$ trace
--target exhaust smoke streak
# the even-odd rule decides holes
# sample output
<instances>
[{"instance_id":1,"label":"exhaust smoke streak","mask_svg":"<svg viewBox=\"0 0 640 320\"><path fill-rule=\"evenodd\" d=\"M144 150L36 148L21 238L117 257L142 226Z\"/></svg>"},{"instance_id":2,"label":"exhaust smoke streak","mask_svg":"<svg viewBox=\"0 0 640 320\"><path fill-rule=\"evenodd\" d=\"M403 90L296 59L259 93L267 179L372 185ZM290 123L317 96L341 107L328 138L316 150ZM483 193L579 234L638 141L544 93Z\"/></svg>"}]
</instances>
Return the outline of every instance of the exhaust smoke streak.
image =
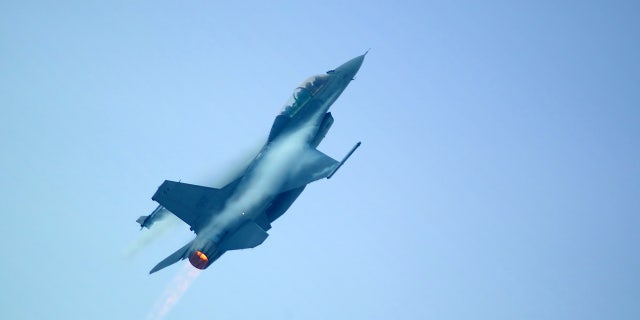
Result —
<instances>
[{"instance_id":1,"label":"exhaust smoke streak","mask_svg":"<svg viewBox=\"0 0 640 320\"><path fill-rule=\"evenodd\" d=\"M182 268L165 290L162 295L155 304L147 317L148 320L157 320L162 319L170 312L201 272L201 270L192 267L189 263L185 263Z\"/></svg>"}]
</instances>

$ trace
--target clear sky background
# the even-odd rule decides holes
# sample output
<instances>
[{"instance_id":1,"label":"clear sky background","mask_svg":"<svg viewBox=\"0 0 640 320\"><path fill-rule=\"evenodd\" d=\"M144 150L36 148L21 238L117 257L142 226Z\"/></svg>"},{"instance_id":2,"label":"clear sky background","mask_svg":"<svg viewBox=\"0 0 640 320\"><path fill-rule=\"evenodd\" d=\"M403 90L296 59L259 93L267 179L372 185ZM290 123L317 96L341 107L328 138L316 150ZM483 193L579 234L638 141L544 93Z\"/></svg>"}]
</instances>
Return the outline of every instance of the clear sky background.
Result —
<instances>
[{"instance_id":1,"label":"clear sky background","mask_svg":"<svg viewBox=\"0 0 640 320\"><path fill-rule=\"evenodd\" d=\"M640 319L640 6L638 1L325 1L3 1L0 5L0 285L0 319L147 319L188 261L148 276L150 268L194 237L182 222L131 256L124 253L145 234L134 221L156 207L150 198L165 178L213 186L265 139L272 121L295 87L310 75L325 72L371 48L358 75L332 108L336 122L319 149L338 159L358 140L364 144L332 180L313 183L270 231L270 238L257 249L229 252L197 277L165 319Z\"/></svg>"}]
</instances>

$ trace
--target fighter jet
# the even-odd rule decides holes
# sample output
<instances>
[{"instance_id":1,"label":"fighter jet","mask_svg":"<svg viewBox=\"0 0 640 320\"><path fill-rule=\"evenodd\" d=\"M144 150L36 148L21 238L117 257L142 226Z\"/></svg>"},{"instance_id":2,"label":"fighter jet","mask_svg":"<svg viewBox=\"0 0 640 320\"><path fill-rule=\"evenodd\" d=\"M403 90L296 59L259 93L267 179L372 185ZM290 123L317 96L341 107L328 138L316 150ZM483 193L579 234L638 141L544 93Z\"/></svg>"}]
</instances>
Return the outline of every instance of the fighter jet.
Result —
<instances>
[{"instance_id":1,"label":"fighter jet","mask_svg":"<svg viewBox=\"0 0 640 320\"><path fill-rule=\"evenodd\" d=\"M142 216L137 221L142 228L149 228L157 218L167 210L185 222L196 235L194 239L156 265L149 273L153 273L187 258L195 268L205 269L227 251L254 248L265 241L272 223L287 211L309 183L324 178L330 179L360 145L359 141L340 162L316 149L334 122L332 115L327 111L354 78L365 58L365 53L323 74L312 76L297 87L279 115L275 118L266 143L245 170L238 178L221 188L215 188L165 180L151 198L160 204L149 216Z\"/></svg>"}]
</instances>

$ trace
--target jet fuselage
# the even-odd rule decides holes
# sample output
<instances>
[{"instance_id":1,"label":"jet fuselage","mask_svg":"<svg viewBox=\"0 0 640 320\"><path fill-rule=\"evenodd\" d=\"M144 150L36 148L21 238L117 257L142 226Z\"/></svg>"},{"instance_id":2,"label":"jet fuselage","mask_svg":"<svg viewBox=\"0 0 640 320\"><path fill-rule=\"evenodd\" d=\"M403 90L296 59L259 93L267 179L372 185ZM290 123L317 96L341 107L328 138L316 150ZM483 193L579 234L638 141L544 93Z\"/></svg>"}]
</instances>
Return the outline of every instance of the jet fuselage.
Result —
<instances>
[{"instance_id":1,"label":"jet fuselage","mask_svg":"<svg viewBox=\"0 0 640 320\"><path fill-rule=\"evenodd\" d=\"M188 257L193 266L200 269L206 268L226 251L256 246L263 242L273 221L283 214L304 189L307 183L327 176L339 168L338 163L315 149L327 132L333 122L329 109L351 81L363 62L364 54L347 62L339 67L324 74L311 77L296 88L292 96L274 121L268 140L240 178L221 189L193 186L188 188L201 188L204 196L192 196L200 201L195 207L203 211L196 217L191 217L189 213L180 213L186 205L181 207L174 202L183 200L163 200L163 194L170 198L171 191L187 188L180 183L166 182L159 189L153 199L157 201L190 225L192 230L198 235L193 241L157 265L151 272L154 272L174 262L178 258L183 259ZM198 192L181 191L185 199ZM225 201L220 205L209 205L215 199Z\"/></svg>"}]
</instances>

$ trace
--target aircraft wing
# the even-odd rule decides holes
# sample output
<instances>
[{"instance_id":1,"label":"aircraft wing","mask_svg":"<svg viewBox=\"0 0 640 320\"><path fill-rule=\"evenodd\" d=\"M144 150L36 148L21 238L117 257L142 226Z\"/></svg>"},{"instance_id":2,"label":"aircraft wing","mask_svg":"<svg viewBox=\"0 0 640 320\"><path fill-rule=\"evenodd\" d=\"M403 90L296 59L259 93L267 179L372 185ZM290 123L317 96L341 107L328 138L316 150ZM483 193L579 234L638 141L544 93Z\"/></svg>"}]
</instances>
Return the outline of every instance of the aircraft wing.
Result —
<instances>
[{"instance_id":1,"label":"aircraft wing","mask_svg":"<svg viewBox=\"0 0 640 320\"><path fill-rule=\"evenodd\" d=\"M253 248L261 244L268 237L268 233L253 221L246 222L232 234L224 239L220 245L220 248L225 251L230 250L235 250Z\"/></svg>"},{"instance_id":2,"label":"aircraft wing","mask_svg":"<svg viewBox=\"0 0 640 320\"><path fill-rule=\"evenodd\" d=\"M328 177L340 164L339 162L316 149L311 147L308 147L300 158L298 163L293 167L287 180L284 184L281 190L282 192L301 187L307 184L320 179Z\"/></svg>"},{"instance_id":3,"label":"aircraft wing","mask_svg":"<svg viewBox=\"0 0 640 320\"><path fill-rule=\"evenodd\" d=\"M197 233L198 233L203 224L207 222L211 214L212 214L220 209L228 197L233 186L238 183L236 180L222 189L213 188L166 180L157 190L152 199L170 211L186 223Z\"/></svg>"}]
</instances>

